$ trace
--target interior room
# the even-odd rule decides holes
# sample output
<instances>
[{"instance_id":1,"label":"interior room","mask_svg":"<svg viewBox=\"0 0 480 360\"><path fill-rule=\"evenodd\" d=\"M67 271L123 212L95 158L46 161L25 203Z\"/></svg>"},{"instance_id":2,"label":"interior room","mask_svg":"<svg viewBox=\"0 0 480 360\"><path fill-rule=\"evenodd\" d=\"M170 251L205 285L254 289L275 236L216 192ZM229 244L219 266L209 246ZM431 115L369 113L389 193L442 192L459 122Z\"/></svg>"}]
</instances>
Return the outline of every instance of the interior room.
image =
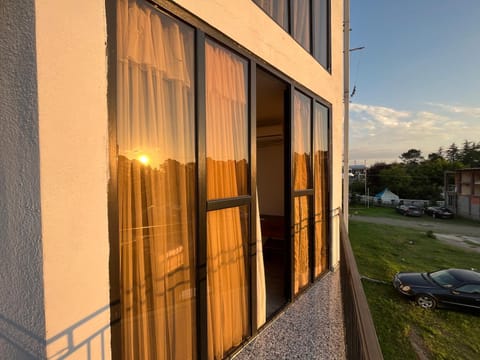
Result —
<instances>
[{"instance_id":1,"label":"interior room","mask_svg":"<svg viewBox=\"0 0 480 360\"><path fill-rule=\"evenodd\" d=\"M270 318L285 305L289 297L289 278L290 274L289 267L290 252L288 244L285 216L285 136L287 84L278 78L263 69L257 68L257 99L257 182L265 272L266 283L267 317Z\"/></svg>"}]
</instances>

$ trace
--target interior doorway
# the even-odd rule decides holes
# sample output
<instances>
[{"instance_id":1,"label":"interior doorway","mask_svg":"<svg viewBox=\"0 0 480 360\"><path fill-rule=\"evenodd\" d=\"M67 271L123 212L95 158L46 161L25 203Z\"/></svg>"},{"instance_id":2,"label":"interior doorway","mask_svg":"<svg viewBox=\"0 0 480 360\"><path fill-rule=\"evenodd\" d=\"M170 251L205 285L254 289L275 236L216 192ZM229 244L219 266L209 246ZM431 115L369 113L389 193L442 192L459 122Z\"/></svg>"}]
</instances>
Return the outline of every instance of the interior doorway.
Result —
<instances>
[{"instance_id":1,"label":"interior doorway","mask_svg":"<svg viewBox=\"0 0 480 360\"><path fill-rule=\"evenodd\" d=\"M256 112L257 124L257 176L258 198L261 224L266 286L267 319L276 314L289 300L290 288L290 254L289 239L287 229L285 198L285 126L287 117L286 104L288 87L286 83L265 70L257 67L256 78L256 96L257 108Z\"/></svg>"}]
</instances>

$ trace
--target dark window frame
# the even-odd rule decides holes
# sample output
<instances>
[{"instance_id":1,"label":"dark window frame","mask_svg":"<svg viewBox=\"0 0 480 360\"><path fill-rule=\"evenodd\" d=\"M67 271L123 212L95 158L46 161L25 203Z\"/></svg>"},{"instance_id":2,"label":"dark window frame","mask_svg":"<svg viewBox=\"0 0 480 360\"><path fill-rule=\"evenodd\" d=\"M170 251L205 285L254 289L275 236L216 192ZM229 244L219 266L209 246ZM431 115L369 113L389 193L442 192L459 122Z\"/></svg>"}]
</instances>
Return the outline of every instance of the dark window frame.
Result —
<instances>
[{"instance_id":1,"label":"dark window frame","mask_svg":"<svg viewBox=\"0 0 480 360\"><path fill-rule=\"evenodd\" d=\"M291 298L294 299L309 288L310 285L323 275L315 276L315 204L315 178L314 173L315 169L314 158L314 138L315 134L314 130L315 112L316 103L327 109L328 116L327 119L327 132L328 150L326 178L327 184L327 212L331 213L331 193L332 173L331 169L332 149L332 129L331 131L332 108L302 88L296 86L291 88L292 93L290 99L291 103L290 124L290 143L293 144L294 130L293 124L294 120L293 104L294 94L296 92L308 97L310 101L310 137L310 169L309 178L310 187L306 189L298 190L293 189L293 185L291 187L289 196L290 200L290 218L292 222L290 235L291 239L291 263L294 264L294 245L293 247L294 227L293 221L294 217L294 201L296 197L308 196L308 206L310 210L309 225L309 258L310 284L299 290L297 294L294 293L293 285L295 278L294 269L293 265L291 267L291 280L292 284L291 289ZM329 215L327 226L327 251L330 252L331 248L331 234L330 217ZM291 168L290 173L290 180L293 184L293 149L290 149L289 152ZM327 262L330 262L330 255L328 252L327 257Z\"/></svg>"}]
</instances>

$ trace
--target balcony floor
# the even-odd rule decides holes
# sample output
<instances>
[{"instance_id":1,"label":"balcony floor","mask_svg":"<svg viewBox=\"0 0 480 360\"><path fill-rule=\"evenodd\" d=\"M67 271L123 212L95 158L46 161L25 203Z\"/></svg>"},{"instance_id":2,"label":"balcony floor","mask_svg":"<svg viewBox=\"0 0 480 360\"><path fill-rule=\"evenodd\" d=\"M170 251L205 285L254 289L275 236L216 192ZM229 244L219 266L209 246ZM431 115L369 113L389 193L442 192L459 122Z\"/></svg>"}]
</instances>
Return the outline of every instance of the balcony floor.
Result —
<instances>
[{"instance_id":1,"label":"balcony floor","mask_svg":"<svg viewBox=\"0 0 480 360\"><path fill-rule=\"evenodd\" d=\"M249 343L238 353L234 356L234 360L259 359L326 359L330 360L337 359L341 360L346 359L344 324L340 279L340 271L329 272L304 293L282 313L270 323Z\"/></svg>"}]
</instances>

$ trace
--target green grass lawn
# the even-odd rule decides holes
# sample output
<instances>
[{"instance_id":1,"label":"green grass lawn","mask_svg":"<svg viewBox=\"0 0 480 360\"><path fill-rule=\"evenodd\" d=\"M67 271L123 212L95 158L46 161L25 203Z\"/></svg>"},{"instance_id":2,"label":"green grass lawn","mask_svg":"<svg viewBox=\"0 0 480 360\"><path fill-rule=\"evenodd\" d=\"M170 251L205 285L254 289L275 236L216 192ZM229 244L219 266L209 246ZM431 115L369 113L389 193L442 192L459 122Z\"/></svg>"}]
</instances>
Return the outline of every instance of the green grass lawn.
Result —
<instances>
[{"instance_id":1,"label":"green grass lawn","mask_svg":"<svg viewBox=\"0 0 480 360\"><path fill-rule=\"evenodd\" d=\"M367 277L387 282L387 284L377 283L366 280L362 281L372 314L382 350L385 359L416 359L414 347L431 359L480 359L480 313L472 313L446 309L424 310L396 292L390 282L397 271L431 271L442 268L455 267L480 269L480 257L477 253L469 252L444 244L420 231L391 226L350 221L349 228L350 237L360 274Z\"/></svg>"}]
</instances>

